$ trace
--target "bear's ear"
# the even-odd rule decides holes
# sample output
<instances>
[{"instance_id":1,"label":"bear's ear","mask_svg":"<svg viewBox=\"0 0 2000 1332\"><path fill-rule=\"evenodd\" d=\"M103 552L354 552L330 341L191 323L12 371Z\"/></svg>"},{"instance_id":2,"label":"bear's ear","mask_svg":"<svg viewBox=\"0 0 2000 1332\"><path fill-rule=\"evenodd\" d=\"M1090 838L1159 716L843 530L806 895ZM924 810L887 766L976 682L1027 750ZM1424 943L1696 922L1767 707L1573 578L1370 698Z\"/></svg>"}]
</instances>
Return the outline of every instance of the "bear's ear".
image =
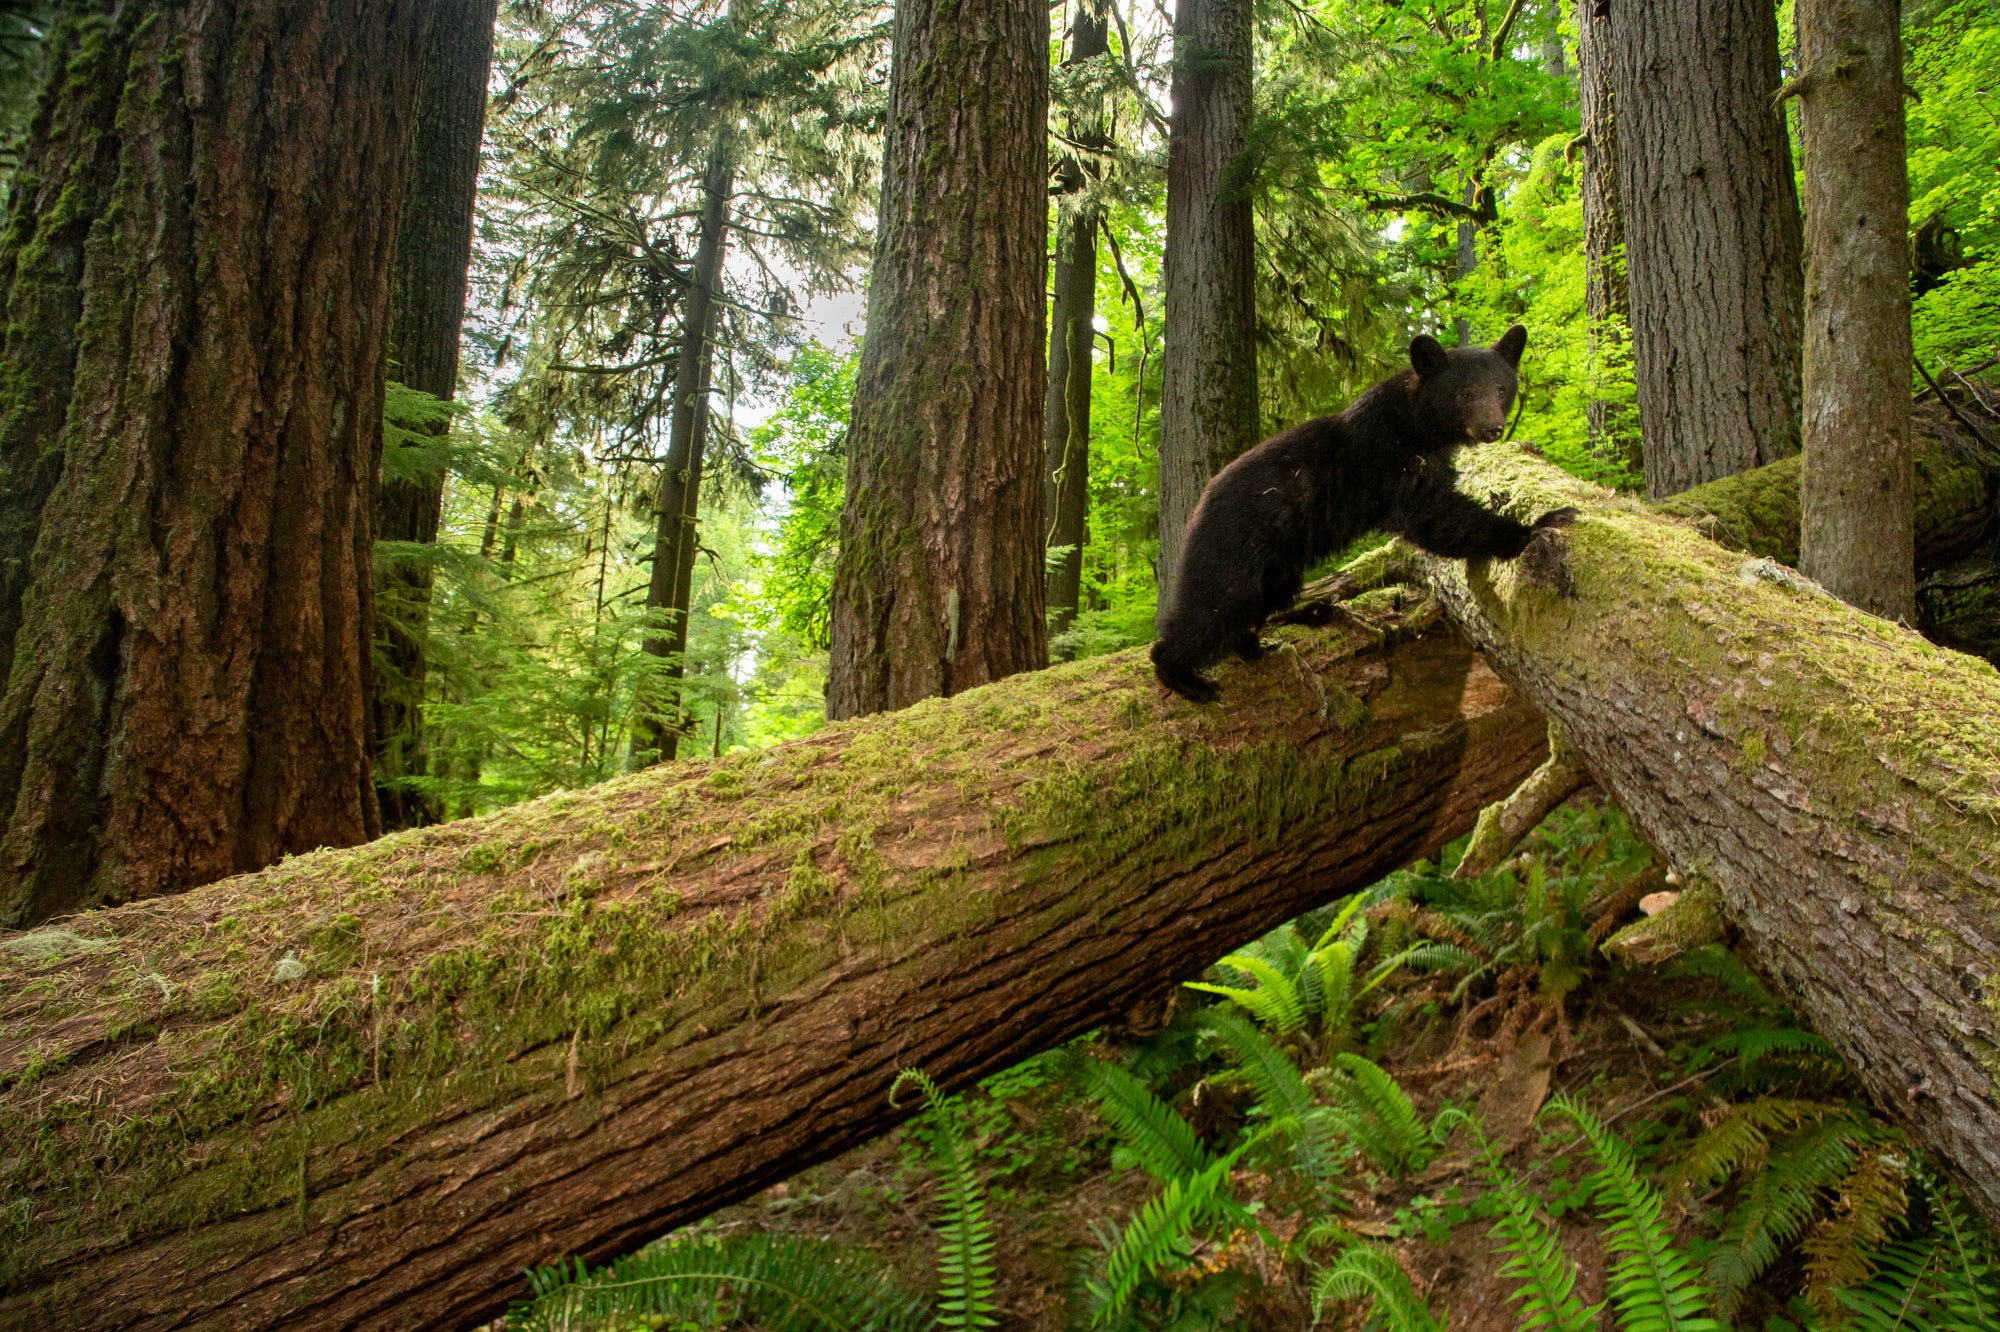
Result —
<instances>
[{"instance_id":1,"label":"bear's ear","mask_svg":"<svg viewBox=\"0 0 2000 1332\"><path fill-rule=\"evenodd\" d=\"M1410 343L1409 352L1412 366L1419 378L1428 378L1441 373L1448 367L1448 354L1437 340L1427 335L1419 335Z\"/></svg>"},{"instance_id":2,"label":"bear's ear","mask_svg":"<svg viewBox=\"0 0 2000 1332\"><path fill-rule=\"evenodd\" d=\"M1516 324L1507 330L1493 346L1493 350L1511 365L1517 367L1526 344L1528 335L1524 325Z\"/></svg>"}]
</instances>

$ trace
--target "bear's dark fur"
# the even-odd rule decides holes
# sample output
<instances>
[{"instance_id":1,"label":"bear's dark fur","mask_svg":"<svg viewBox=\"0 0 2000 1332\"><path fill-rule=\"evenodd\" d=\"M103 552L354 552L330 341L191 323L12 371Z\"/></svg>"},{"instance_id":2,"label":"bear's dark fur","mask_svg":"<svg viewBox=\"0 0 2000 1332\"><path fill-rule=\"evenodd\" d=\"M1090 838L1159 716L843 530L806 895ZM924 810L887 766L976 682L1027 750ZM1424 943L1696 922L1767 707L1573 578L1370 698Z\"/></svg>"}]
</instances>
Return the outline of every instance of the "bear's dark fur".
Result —
<instances>
[{"instance_id":1,"label":"bear's dark fur","mask_svg":"<svg viewBox=\"0 0 2000 1332\"><path fill-rule=\"evenodd\" d=\"M1567 521L1570 510L1544 516L1533 528L1488 509L1458 491L1451 456L1459 445L1502 437L1517 388L1517 368L1528 334L1515 324L1491 348L1447 349L1423 335L1410 344L1411 367L1371 388L1341 414L1306 422L1259 444L1223 469L1207 486L1185 533L1171 600L1161 617L1152 657L1160 683L1195 701L1212 701L1217 691L1201 673L1232 651L1252 661L1262 654L1258 637L1267 617L1291 605L1310 566L1371 530L1393 531L1433 554L1451 558L1516 557L1526 548L1536 528Z\"/></svg>"}]
</instances>

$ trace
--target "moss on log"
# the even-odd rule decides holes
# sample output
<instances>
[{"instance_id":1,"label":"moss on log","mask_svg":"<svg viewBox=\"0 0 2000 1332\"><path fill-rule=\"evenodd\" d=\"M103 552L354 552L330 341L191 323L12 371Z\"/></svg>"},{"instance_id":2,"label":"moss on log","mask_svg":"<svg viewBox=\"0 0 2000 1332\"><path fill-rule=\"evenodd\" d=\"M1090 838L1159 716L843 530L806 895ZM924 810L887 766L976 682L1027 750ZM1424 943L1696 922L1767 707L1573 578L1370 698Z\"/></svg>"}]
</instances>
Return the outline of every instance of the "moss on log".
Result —
<instances>
[{"instance_id":1,"label":"moss on log","mask_svg":"<svg viewBox=\"0 0 2000 1332\"><path fill-rule=\"evenodd\" d=\"M1519 567L1430 562L1430 582L1452 618L1480 644L1499 673L1558 722L1599 779L1681 871L1711 878L1761 966L1850 1063L1884 1107L1953 1170L1988 1219L2000 1224L2000 671L1835 601L1779 564L1722 549L1685 525L1571 478L1507 445L1469 452L1462 469L1470 493L1501 496L1521 515L1576 504L1585 514L1566 534L1573 598L1526 581Z\"/></svg>"},{"instance_id":2,"label":"moss on log","mask_svg":"<svg viewBox=\"0 0 2000 1332\"><path fill-rule=\"evenodd\" d=\"M1689 520L1718 542L1796 566L1799 557L1801 456L1797 456L1701 485L1656 504L1658 511ZM1934 571L1963 560L1990 535L1994 516L1994 469L1961 445L1933 433L1918 436L1915 446L1917 562L1919 572Z\"/></svg>"},{"instance_id":3,"label":"moss on log","mask_svg":"<svg viewBox=\"0 0 2000 1332\"><path fill-rule=\"evenodd\" d=\"M77 917L31 934L0 937L0 1326L463 1327L525 1292L521 1269L572 1254L601 1260L887 1129L897 1118L884 1093L908 1064L960 1085L1095 1026L1156 1012L1176 981L1284 919L1439 847L1543 758L1544 727L1418 593L1378 588L1320 625L1285 626L1265 661L1224 670L1225 705L1202 709L1160 695L1141 652L1076 663L852 724L770 751L662 768L497 814L307 856L183 895Z\"/></svg>"}]
</instances>

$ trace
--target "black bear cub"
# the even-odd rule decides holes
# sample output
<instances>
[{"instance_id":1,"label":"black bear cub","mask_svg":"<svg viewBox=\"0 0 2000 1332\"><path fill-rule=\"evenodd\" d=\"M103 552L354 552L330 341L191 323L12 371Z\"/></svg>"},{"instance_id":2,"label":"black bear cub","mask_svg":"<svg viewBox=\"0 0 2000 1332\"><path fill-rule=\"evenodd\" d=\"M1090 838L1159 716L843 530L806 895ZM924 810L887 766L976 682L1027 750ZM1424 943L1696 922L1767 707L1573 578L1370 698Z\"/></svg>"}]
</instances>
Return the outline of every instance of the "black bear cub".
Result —
<instances>
[{"instance_id":1,"label":"black bear cub","mask_svg":"<svg viewBox=\"0 0 2000 1332\"><path fill-rule=\"evenodd\" d=\"M1410 344L1411 367L1372 387L1341 414L1305 422L1254 447L1223 469L1208 485L1186 529L1170 603L1164 609L1151 655L1159 682L1197 703L1213 700L1217 689L1201 673L1232 651L1252 661L1262 654L1258 637L1267 617L1291 605L1310 566L1370 530L1393 531L1433 554L1451 558L1518 557L1537 529L1569 521L1572 509L1545 515L1531 528L1458 493L1451 455L1458 445L1501 438L1517 390L1517 367L1528 336L1524 327L1515 324L1491 348L1445 349L1432 337L1420 336Z\"/></svg>"}]
</instances>

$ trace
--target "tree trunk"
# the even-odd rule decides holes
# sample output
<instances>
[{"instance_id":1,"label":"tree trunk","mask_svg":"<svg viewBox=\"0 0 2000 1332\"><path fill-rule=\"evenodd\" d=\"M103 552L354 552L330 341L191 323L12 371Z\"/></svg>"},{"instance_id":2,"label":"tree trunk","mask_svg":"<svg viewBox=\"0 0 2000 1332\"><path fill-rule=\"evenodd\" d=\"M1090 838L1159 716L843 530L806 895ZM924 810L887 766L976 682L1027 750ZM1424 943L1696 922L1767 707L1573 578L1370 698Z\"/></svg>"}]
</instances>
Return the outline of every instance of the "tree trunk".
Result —
<instances>
[{"instance_id":1,"label":"tree trunk","mask_svg":"<svg viewBox=\"0 0 2000 1332\"><path fill-rule=\"evenodd\" d=\"M1915 619L1910 381L1912 364L1907 174L1899 13L1897 0L1802 0L1797 9L1800 60L1801 140L1805 163L1807 271L1801 569L1837 596L1870 613L1911 624Z\"/></svg>"},{"instance_id":2,"label":"tree trunk","mask_svg":"<svg viewBox=\"0 0 2000 1332\"><path fill-rule=\"evenodd\" d=\"M1048 546L1069 552L1048 565L1046 597L1050 635L1060 634L1072 624L1080 602L1083 547L1086 541L1089 494L1090 419L1095 323L1096 242L1101 210L1086 203L1072 208L1056 246L1045 414L1045 461ZM1103 13L1081 4L1071 30L1070 65L1108 53L1108 19ZM1070 137L1083 144L1104 144L1102 119L1072 118ZM1063 191L1072 194L1087 187L1087 172L1073 161L1065 164Z\"/></svg>"},{"instance_id":3,"label":"tree trunk","mask_svg":"<svg viewBox=\"0 0 2000 1332\"><path fill-rule=\"evenodd\" d=\"M1229 705L1201 710L1160 694L1138 650L1014 678L964 697L840 727L771 751L666 767L488 816L299 860L159 906L82 916L58 931L0 940L0 1188L29 1211L0 1231L0 1324L146 1328L224 1320L232 1327L465 1327L526 1292L520 1271L573 1253L600 1261L882 1132L899 1119L885 1092L906 1065L958 1087L1097 1025L1156 1021L1178 980L1285 919L1440 847L1541 760L1545 729L1418 596L1407 610L1276 630L1286 645L1258 664L1225 668Z\"/></svg>"},{"instance_id":4,"label":"tree trunk","mask_svg":"<svg viewBox=\"0 0 2000 1332\"><path fill-rule=\"evenodd\" d=\"M55 24L51 80L25 155L3 255L9 376L0 397L5 603L0 632L10 669L0 707L0 920L19 923L85 905L173 892L313 847L361 841L379 826L370 768L369 703L373 519L393 228L408 155L423 11L344 1L225 0L204 6L74 5Z\"/></svg>"},{"instance_id":5,"label":"tree trunk","mask_svg":"<svg viewBox=\"0 0 2000 1332\"><path fill-rule=\"evenodd\" d=\"M832 601L828 714L836 719L895 709L1043 666L1047 661L1043 556L1047 531L1043 471L1044 332L1047 249L1046 153L1049 31L1047 7L1018 0L955 5L935 0L904 0L897 6L877 248L869 285L867 324L847 440L848 467Z\"/></svg>"},{"instance_id":6,"label":"tree trunk","mask_svg":"<svg viewBox=\"0 0 2000 1332\"><path fill-rule=\"evenodd\" d=\"M675 759L684 721L680 706L680 686L684 676L692 593L692 571L699 553L698 517L715 333L720 310L719 296L734 180L733 126L727 118L720 118L703 185L703 206L691 282L686 294L667 455L661 474L654 553L646 605L661 620L659 632L647 635L642 650L667 662L651 684L632 736L634 765Z\"/></svg>"},{"instance_id":7,"label":"tree trunk","mask_svg":"<svg viewBox=\"0 0 2000 1332\"><path fill-rule=\"evenodd\" d=\"M1800 220L1785 125L1770 103L1781 79L1776 21L1771 0L1684 0L1680 3L1610 0L1608 26L1616 116L1618 192L1624 222L1631 325L1648 495L1658 498L1795 453L1799 447L1802 285Z\"/></svg>"},{"instance_id":8,"label":"tree trunk","mask_svg":"<svg viewBox=\"0 0 2000 1332\"><path fill-rule=\"evenodd\" d=\"M1186 524L1211 476L1259 439L1253 213L1245 151L1252 113L1252 6L1248 0L1178 0L1175 16L1164 277L1165 328L1160 412L1159 605L1168 606Z\"/></svg>"},{"instance_id":9,"label":"tree trunk","mask_svg":"<svg viewBox=\"0 0 2000 1332\"><path fill-rule=\"evenodd\" d=\"M1584 220L1587 331L1593 375L1603 375L1606 344L1628 335L1630 307L1624 260L1625 235L1619 201L1616 104L1610 72L1610 21L1604 12L1605 0L1577 0L1580 126L1578 172ZM1600 456L1622 460L1634 474L1643 470L1639 433L1628 411L1612 400L1594 397L1585 404L1591 447Z\"/></svg>"},{"instance_id":10,"label":"tree trunk","mask_svg":"<svg viewBox=\"0 0 2000 1332\"><path fill-rule=\"evenodd\" d=\"M1097 213L1084 207L1066 220L1055 258L1045 440L1049 529L1048 545L1068 552L1049 562L1046 593L1050 635L1062 633L1074 621L1081 595L1082 550L1087 535L1092 367L1094 337Z\"/></svg>"},{"instance_id":11,"label":"tree trunk","mask_svg":"<svg viewBox=\"0 0 2000 1332\"><path fill-rule=\"evenodd\" d=\"M408 184L398 225L391 295L389 377L441 400L455 397L497 0L452 0L434 9L427 33ZM407 779L425 776L429 767L423 720L426 667L424 648L434 571L429 559L383 560L376 568L376 675L373 683L374 773L384 829L400 829L440 820L440 804L412 788ZM378 502L377 536L384 541L435 544L441 517L443 477L415 481L384 479Z\"/></svg>"},{"instance_id":12,"label":"tree trunk","mask_svg":"<svg viewBox=\"0 0 2000 1332\"><path fill-rule=\"evenodd\" d=\"M1983 661L1932 647L1913 632L1846 607L1776 565L1722 550L1677 521L1630 508L1509 447L1461 455L1469 491L1506 494L1520 515L1573 504L1586 514L1567 534L1573 598L1524 582L1522 567L1432 563L1431 583L1452 617L1484 647L1501 675L1542 706L1642 830L1681 871L1711 878L1765 973L1848 1062L1881 1105L1951 1169L1989 1221L2000 1222L2000 1095L1990 1065L2000 1041L2000 1013L1987 999L2000 985L2000 877L1992 858L2000 782L2000 673Z\"/></svg>"}]
</instances>

